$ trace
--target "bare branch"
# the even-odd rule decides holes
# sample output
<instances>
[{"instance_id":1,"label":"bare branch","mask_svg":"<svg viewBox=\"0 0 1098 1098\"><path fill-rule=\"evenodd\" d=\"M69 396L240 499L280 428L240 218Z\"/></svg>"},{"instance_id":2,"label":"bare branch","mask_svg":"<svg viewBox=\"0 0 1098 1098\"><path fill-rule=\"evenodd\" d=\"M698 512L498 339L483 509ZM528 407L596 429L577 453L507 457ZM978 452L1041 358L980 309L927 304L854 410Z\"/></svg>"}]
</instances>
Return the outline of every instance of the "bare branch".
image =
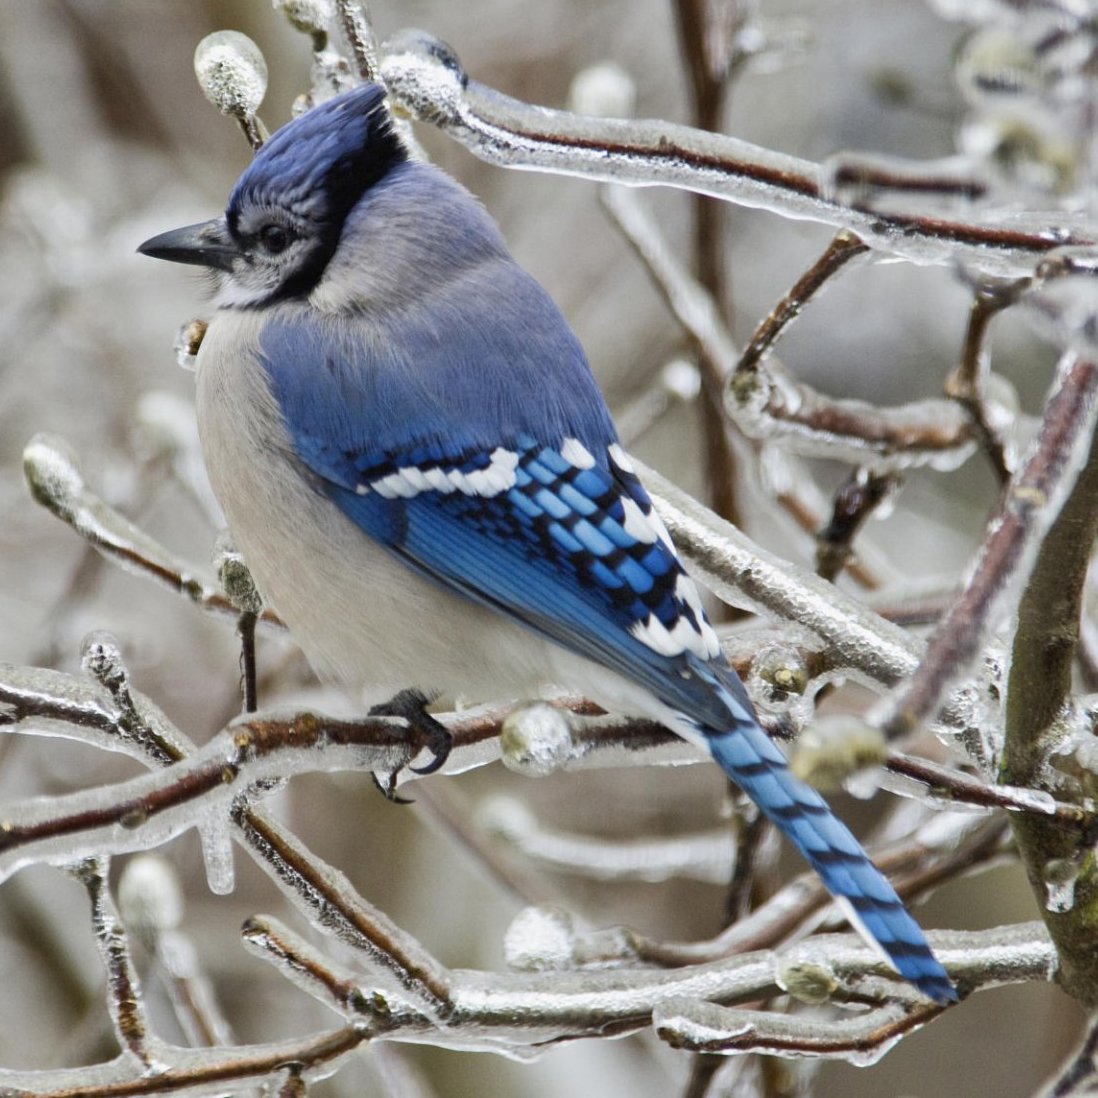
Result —
<instances>
[{"instance_id":1,"label":"bare branch","mask_svg":"<svg viewBox=\"0 0 1098 1098\"><path fill-rule=\"evenodd\" d=\"M987 332L993 318L1014 303L1031 282L1027 279L1019 279L1005 284L985 283L977 287L970 310L961 359L957 369L945 381L945 392L969 412L981 439L981 443L1001 484L1007 483L1013 470L1006 447L987 403L986 386L989 369L987 353L985 347Z\"/></svg>"},{"instance_id":2,"label":"bare branch","mask_svg":"<svg viewBox=\"0 0 1098 1098\"><path fill-rule=\"evenodd\" d=\"M132 1058L144 1069L156 1067L155 1051L150 1046L149 1029L141 994L140 984L133 963L125 933L107 886L107 862L99 859L90 859L74 867L74 874L86 887L91 905L92 928L107 978L108 1002L113 1027L125 1056Z\"/></svg>"},{"instance_id":3,"label":"bare branch","mask_svg":"<svg viewBox=\"0 0 1098 1098\"><path fill-rule=\"evenodd\" d=\"M870 250L862 241L849 232L841 231L833 239L823 254L801 277L760 324L744 349L737 366L738 372L755 370L790 324L798 317L804 308L836 273L854 259Z\"/></svg>"}]
</instances>

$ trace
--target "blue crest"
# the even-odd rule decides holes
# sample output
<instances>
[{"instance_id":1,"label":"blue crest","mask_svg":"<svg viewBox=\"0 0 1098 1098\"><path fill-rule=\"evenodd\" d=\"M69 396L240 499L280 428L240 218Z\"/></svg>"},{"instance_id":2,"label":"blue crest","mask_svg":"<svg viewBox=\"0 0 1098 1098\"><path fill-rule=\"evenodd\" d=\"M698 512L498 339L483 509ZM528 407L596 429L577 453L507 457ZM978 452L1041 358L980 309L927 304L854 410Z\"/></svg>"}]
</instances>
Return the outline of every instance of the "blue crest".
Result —
<instances>
[{"instance_id":1,"label":"blue crest","mask_svg":"<svg viewBox=\"0 0 1098 1098\"><path fill-rule=\"evenodd\" d=\"M241 210L249 206L277 206L289 208L321 229L338 228L365 191L397 164L407 161L407 152L394 131L384 100L385 91L377 84L366 84L325 102L282 127L260 149L233 189L225 214L230 231L234 230Z\"/></svg>"}]
</instances>

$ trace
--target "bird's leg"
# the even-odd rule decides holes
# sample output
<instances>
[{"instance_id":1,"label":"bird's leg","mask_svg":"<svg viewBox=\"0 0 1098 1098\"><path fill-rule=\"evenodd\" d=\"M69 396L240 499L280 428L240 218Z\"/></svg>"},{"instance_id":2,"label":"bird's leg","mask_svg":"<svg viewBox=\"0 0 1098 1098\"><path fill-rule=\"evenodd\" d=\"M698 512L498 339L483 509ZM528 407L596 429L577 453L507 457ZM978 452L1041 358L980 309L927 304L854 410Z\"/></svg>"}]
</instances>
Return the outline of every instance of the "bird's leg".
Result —
<instances>
[{"instance_id":1,"label":"bird's leg","mask_svg":"<svg viewBox=\"0 0 1098 1098\"><path fill-rule=\"evenodd\" d=\"M407 722L410 730L433 755L431 761L421 767L410 767L415 773L424 775L434 773L444 765L452 748L453 738L451 733L439 722L427 713L426 708L432 699L416 688L401 691L388 701L370 709L369 716L380 716L403 717Z\"/></svg>"}]
</instances>

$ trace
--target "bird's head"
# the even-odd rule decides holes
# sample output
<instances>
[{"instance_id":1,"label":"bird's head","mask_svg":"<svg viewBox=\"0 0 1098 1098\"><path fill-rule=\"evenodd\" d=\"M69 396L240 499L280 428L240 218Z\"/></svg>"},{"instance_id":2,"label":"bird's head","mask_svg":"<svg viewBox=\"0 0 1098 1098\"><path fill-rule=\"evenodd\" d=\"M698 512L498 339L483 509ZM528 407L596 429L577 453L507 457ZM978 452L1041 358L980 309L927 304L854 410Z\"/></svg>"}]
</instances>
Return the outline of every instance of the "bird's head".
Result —
<instances>
[{"instance_id":1,"label":"bird's head","mask_svg":"<svg viewBox=\"0 0 1098 1098\"><path fill-rule=\"evenodd\" d=\"M380 86L369 83L327 101L282 127L262 146L233 189L223 217L163 233L143 243L137 251L151 257L202 266L220 273L220 304L238 307L260 306L283 298L307 295L318 282L337 247L344 221L365 192L408 156L393 128Z\"/></svg>"}]
</instances>

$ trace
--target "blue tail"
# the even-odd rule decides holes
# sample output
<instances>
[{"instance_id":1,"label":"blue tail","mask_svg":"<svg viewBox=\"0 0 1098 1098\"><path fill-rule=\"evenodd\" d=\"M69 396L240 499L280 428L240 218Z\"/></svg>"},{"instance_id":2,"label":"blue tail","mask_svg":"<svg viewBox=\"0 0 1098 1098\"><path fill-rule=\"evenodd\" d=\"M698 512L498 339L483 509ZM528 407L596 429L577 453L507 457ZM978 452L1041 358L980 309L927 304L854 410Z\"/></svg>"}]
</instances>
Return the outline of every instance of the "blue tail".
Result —
<instances>
[{"instance_id":1,"label":"blue tail","mask_svg":"<svg viewBox=\"0 0 1098 1098\"><path fill-rule=\"evenodd\" d=\"M847 827L837 819L819 793L792 776L785 757L757 724L744 721L729 733L704 730L712 755L726 773L793 842L836 898L847 901L862 929L877 941L902 975L933 1000L942 1005L958 1000L955 988L931 950L922 931L886 879L872 863Z\"/></svg>"}]
</instances>

